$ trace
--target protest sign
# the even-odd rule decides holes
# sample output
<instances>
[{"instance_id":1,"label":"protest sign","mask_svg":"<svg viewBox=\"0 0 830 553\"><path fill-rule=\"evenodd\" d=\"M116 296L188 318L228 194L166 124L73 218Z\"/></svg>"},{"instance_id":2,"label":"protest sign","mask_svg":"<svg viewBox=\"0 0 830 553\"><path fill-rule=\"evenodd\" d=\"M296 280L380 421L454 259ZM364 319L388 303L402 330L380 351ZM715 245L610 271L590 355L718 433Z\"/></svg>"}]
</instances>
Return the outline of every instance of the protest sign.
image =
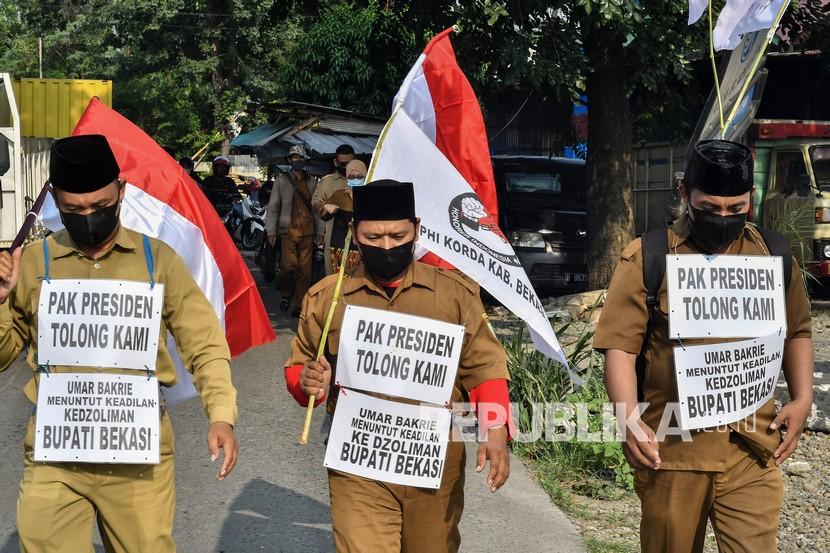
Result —
<instances>
[{"instance_id":1,"label":"protest sign","mask_svg":"<svg viewBox=\"0 0 830 553\"><path fill-rule=\"evenodd\" d=\"M63 365L155 370L164 294L164 285L158 284L152 287L146 282L98 280L53 279L42 283L38 311L38 364L43 365Z\"/></svg>"},{"instance_id":2,"label":"protest sign","mask_svg":"<svg viewBox=\"0 0 830 553\"><path fill-rule=\"evenodd\" d=\"M39 380L34 457L36 461L155 464L159 463L159 387L156 377L104 374L54 373L42 374Z\"/></svg>"},{"instance_id":3,"label":"protest sign","mask_svg":"<svg viewBox=\"0 0 830 553\"><path fill-rule=\"evenodd\" d=\"M676 376L680 409L680 422L682 430L691 430L718 426L739 421L753 414L773 396L782 363L785 332L751 340L721 344L674 348Z\"/></svg>"},{"instance_id":4,"label":"protest sign","mask_svg":"<svg viewBox=\"0 0 830 553\"><path fill-rule=\"evenodd\" d=\"M787 331L782 258L771 256L722 255L716 256L669 254L667 258L666 269L669 306L669 334L672 339L699 338L726 338L757 337Z\"/></svg>"},{"instance_id":5,"label":"protest sign","mask_svg":"<svg viewBox=\"0 0 830 553\"><path fill-rule=\"evenodd\" d=\"M440 487L446 454L452 411L441 407L411 405L379 399L351 390L342 389L339 395L333 422L329 436L324 465L328 468L383 482L426 488L436 489Z\"/></svg>"},{"instance_id":6,"label":"protest sign","mask_svg":"<svg viewBox=\"0 0 830 553\"><path fill-rule=\"evenodd\" d=\"M436 320L394 312L347 305L340 334L336 383L346 387L438 404L449 402L458 366L465 327Z\"/></svg>"}]
</instances>

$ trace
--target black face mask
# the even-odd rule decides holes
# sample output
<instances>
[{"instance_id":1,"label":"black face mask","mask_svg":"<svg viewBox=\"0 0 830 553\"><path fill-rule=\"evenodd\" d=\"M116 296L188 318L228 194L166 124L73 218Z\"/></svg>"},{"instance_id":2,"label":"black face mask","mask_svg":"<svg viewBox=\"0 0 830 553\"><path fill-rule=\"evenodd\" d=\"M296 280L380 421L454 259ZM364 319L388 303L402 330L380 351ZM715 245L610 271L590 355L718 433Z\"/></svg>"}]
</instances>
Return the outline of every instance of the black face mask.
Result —
<instances>
[{"instance_id":1,"label":"black face mask","mask_svg":"<svg viewBox=\"0 0 830 553\"><path fill-rule=\"evenodd\" d=\"M339 164L336 168L337 171L340 175L345 176L346 172L346 167L345 165L341 166Z\"/></svg>"},{"instance_id":2,"label":"black face mask","mask_svg":"<svg viewBox=\"0 0 830 553\"><path fill-rule=\"evenodd\" d=\"M295 160L290 162L291 169L297 172L300 172L305 170L306 166L306 162L303 160Z\"/></svg>"},{"instance_id":3,"label":"black face mask","mask_svg":"<svg viewBox=\"0 0 830 553\"><path fill-rule=\"evenodd\" d=\"M384 281L388 281L402 274L413 261L414 249L414 240L393 248L387 249L368 245L358 242L363 262L368 272L372 275Z\"/></svg>"},{"instance_id":4,"label":"black face mask","mask_svg":"<svg viewBox=\"0 0 830 553\"><path fill-rule=\"evenodd\" d=\"M691 233L698 244L710 252L720 251L725 249L737 239L745 226L747 218L747 213L723 216L704 211L690 206L694 219L689 219Z\"/></svg>"},{"instance_id":5,"label":"black face mask","mask_svg":"<svg viewBox=\"0 0 830 553\"><path fill-rule=\"evenodd\" d=\"M60 211L62 222L73 240L80 245L95 247L101 244L112 235L118 224L119 220L117 213L120 203L116 202L115 204L97 210L87 215Z\"/></svg>"}]
</instances>

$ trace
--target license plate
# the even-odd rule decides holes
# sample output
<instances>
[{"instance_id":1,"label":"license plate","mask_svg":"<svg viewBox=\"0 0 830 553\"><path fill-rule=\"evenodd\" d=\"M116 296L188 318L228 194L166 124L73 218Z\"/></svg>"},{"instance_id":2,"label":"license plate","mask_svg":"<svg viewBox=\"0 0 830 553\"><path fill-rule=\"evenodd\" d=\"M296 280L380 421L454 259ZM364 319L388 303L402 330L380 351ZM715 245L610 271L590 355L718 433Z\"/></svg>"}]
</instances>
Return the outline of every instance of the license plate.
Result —
<instances>
[{"instance_id":1,"label":"license plate","mask_svg":"<svg viewBox=\"0 0 830 553\"><path fill-rule=\"evenodd\" d=\"M587 283L588 279L587 277L587 273L566 273L566 283L571 284L582 284Z\"/></svg>"}]
</instances>

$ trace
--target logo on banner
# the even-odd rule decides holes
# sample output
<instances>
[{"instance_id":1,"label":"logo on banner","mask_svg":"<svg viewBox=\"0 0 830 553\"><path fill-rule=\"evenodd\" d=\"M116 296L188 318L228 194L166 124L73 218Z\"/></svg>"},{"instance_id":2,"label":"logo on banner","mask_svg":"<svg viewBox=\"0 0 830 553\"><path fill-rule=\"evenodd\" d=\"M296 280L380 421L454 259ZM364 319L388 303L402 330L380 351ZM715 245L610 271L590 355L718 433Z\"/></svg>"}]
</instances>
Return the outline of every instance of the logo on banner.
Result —
<instances>
[{"instance_id":1,"label":"logo on banner","mask_svg":"<svg viewBox=\"0 0 830 553\"><path fill-rule=\"evenodd\" d=\"M451 226L456 232L500 262L514 266L521 266L521 262L515 254L506 238L498 226L497 221L489 215L478 197L475 193L469 192L454 197L449 205L449 218Z\"/></svg>"}]
</instances>

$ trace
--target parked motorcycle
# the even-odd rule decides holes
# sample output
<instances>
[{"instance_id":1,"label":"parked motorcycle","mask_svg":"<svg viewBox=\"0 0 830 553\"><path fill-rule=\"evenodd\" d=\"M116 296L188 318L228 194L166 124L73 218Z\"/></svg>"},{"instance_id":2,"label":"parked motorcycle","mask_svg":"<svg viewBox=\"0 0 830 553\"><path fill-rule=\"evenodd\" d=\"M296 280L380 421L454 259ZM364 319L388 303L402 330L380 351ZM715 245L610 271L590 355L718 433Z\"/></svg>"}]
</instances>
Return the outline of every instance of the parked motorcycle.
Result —
<instances>
[{"instance_id":1,"label":"parked motorcycle","mask_svg":"<svg viewBox=\"0 0 830 553\"><path fill-rule=\"evenodd\" d=\"M259 207L253 204L251 207L251 216L243 221L241 231L241 241L243 248L250 250L257 251L260 249L265 239L265 220L267 211L267 207Z\"/></svg>"}]
</instances>

